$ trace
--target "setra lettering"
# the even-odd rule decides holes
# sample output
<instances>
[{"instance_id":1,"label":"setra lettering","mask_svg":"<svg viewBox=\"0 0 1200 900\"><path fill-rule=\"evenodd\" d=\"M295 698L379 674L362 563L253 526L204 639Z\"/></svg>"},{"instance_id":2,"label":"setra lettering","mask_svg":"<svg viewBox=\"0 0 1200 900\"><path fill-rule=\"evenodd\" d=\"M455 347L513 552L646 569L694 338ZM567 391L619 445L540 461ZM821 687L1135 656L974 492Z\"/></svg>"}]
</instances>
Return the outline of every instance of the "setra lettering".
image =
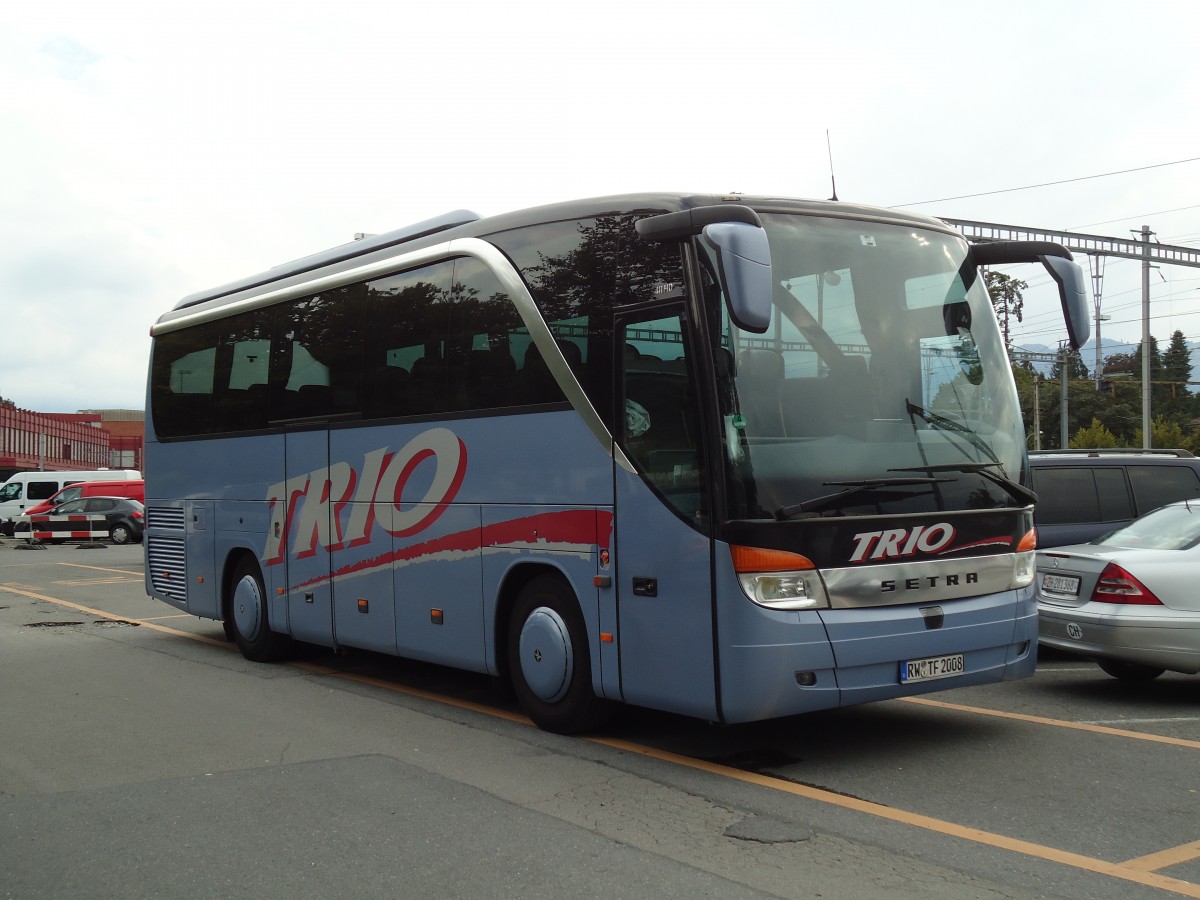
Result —
<instances>
[{"instance_id":1,"label":"setra lettering","mask_svg":"<svg viewBox=\"0 0 1200 900\"><path fill-rule=\"evenodd\" d=\"M888 579L880 581L880 593L889 593L901 590L907 591L935 589L939 587L953 587L967 585L978 584L979 576L977 572L967 572L942 575L937 575L905 578L901 581Z\"/></svg>"}]
</instances>

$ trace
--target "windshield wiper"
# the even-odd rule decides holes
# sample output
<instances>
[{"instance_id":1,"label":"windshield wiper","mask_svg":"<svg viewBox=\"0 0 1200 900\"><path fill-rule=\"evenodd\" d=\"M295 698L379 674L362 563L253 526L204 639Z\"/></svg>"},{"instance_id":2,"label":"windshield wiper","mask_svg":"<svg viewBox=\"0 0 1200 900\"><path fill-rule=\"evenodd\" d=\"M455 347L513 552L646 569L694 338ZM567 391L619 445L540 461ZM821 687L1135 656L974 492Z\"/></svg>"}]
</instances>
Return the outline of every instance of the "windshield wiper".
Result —
<instances>
[{"instance_id":1,"label":"windshield wiper","mask_svg":"<svg viewBox=\"0 0 1200 900\"><path fill-rule=\"evenodd\" d=\"M814 513L827 508L844 506L846 501L862 494L886 487L900 487L943 483L949 480L930 477L893 477L846 481L832 481L823 483L832 486L844 486L848 489L831 494L820 496L796 504L778 508L774 514L776 519L781 520L796 518L806 513Z\"/></svg>"},{"instance_id":2,"label":"windshield wiper","mask_svg":"<svg viewBox=\"0 0 1200 900\"><path fill-rule=\"evenodd\" d=\"M1034 491L991 469L1002 465L998 462L964 462L910 467L894 468L887 470L894 472L922 471L929 472L954 472L975 473L1004 488L1011 496L1028 504L1036 503L1038 497Z\"/></svg>"},{"instance_id":3,"label":"windshield wiper","mask_svg":"<svg viewBox=\"0 0 1200 900\"><path fill-rule=\"evenodd\" d=\"M905 398L906 411L911 415L915 414L921 417L924 421L941 429L963 435L974 447L985 455L995 464L1000 465L999 459L982 438L972 430L958 422L925 409Z\"/></svg>"}]
</instances>

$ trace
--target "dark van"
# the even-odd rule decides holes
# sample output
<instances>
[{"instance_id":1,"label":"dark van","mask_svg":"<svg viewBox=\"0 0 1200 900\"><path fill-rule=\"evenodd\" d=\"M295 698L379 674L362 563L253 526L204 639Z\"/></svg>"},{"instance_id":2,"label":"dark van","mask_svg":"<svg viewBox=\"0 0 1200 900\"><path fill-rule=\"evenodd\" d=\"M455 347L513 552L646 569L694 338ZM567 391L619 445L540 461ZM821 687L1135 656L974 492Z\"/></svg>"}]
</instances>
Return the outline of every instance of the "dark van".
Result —
<instances>
[{"instance_id":1,"label":"dark van","mask_svg":"<svg viewBox=\"0 0 1200 900\"><path fill-rule=\"evenodd\" d=\"M1088 450L1040 451L1029 453L1030 485L1039 497L1034 511L1039 549L1091 541L1165 504L1183 499L1200 498L1200 459L1184 450L1103 449Z\"/></svg>"}]
</instances>

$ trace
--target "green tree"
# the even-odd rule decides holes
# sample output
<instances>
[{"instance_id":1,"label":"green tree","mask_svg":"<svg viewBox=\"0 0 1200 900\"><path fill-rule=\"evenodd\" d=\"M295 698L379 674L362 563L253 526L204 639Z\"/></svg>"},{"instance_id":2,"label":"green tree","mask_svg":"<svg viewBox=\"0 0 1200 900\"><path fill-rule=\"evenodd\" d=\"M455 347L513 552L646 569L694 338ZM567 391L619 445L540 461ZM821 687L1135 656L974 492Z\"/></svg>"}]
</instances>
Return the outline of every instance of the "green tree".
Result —
<instances>
[{"instance_id":1,"label":"green tree","mask_svg":"<svg viewBox=\"0 0 1200 900\"><path fill-rule=\"evenodd\" d=\"M1012 347L1010 336L1010 317L1015 318L1018 323L1023 320L1023 291L1029 288L1027 282L1004 274L988 270L984 276L984 282L990 296L998 320L1002 329L1006 349L1011 351Z\"/></svg>"},{"instance_id":2,"label":"green tree","mask_svg":"<svg viewBox=\"0 0 1200 900\"><path fill-rule=\"evenodd\" d=\"M1191 370L1190 351L1187 346L1182 331L1176 330L1171 337L1170 343L1162 358L1162 373L1164 381L1180 383L1175 394L1179 397L1185 397L1191 394L1186 382L1191 380Z\"/></svg>"},{"instance_id":3,"label":"green tree","mask_svg":"<svg viewBox=\"0 0 1200 900\"><path fill-rule=\"evenodd\" d=\"M1140 379L1140 358L1135 370L1134 354L1125 352L1119 352L1105 357L1103 365L1103 371L1105 375L1112 374L1126 374Z\"/></svg>"},{"instance_id":4,"label":"green tree","mask_svg":"<svg viewBox=\"0 0 1200 900\"><path fill-rule=\"evenodd\" d=\"M1067 366L1068 380L1085 380L1090 376L1087 368L1078 352L1071 352L1067 354L1068 361ZM1054 363L1049 376L1049 380L1060 381L1062 376L1062 353Z\"/></svg>"},{"instance_id":5,"label":"green tree","mask_svg":"<svg viewBox=\"0 0 1200 900\"><path fill-rule=\"evenodd\" d=\"M1163 369L1162 360L1156 337L1150 336L1150 381L1161 381ZM1140 342L1131 355L1132 359L1133 372L1134 378L1140 378L1142 371L1142 347Z\"/></svg>"},{"instance_id":6,"label":"green tree","mask_svg":"<svg viewBox=\"0 0 1200 900\"><path fill-rule=\"evenodd\" d=\"M1200 429L1191 429L1188 433L1181 447L1187 450L1195 455L1200 456Z\"/></svg>"},{"instance_id":7,"label":"green tree","mask_svg":"<svg viewBox=\"0 0 1200 900\"><path fill-rule=\"evenodd\" d=\"M1092 385L1079 382L1070 386L1070 403L1068 408L1070 424L1074 429L1091 427L1091 421L1096 420L1115 438L1117 446L1129 446L1133 444L1134 428L1141 424L1141 400L1138 390L1131 390L1135 385L1121 385L1122 390L1116 392L1116 396L1110 394L1097 394ZM1055 403L1055 416L1058 407Z\"/></svg>"},{"instance_id":8,"label":"green tree","mask_svg":"<svg viewBox=\"0 0 1200 900\"><path fill-rule=\"evenodd\" d=\"M1093 418L1089 427L1079 429L1075 436L1070 442L1070 448L1114 448L1119 446L1116 436L1097 419Z\"/></svg>"},{"instance_id":9,"label":"green tree","mask_svg":"<svg viewBox=\"0 0 1200 900\"><path fill-rule=\"evenodd\" d=\"M1151 422L1151 440L1150 447L1155 448L1183 448L1187 442L1187 438L1180 424L1157 415ZM1142 428L1138 427L1135 432L1134 446L1142 447Z\"/></svg>"},{"instance_id":10,"label":"green tree","mask_svg":"<svg viewBox=\"0 0 1200 900\"><path fill-rule=\"evenodd\" d=\"M1186 429L1190 428L1191 421L1196 415L1196 401L1187 383L1191 377L1190 353L1182 331L1176 330L1172 335L1169 346L1163 354L1161 377L1165 383L1160 387L1156 386L1153 397L1154 412L1178 423Z\"/></svg>"}]
</instances>

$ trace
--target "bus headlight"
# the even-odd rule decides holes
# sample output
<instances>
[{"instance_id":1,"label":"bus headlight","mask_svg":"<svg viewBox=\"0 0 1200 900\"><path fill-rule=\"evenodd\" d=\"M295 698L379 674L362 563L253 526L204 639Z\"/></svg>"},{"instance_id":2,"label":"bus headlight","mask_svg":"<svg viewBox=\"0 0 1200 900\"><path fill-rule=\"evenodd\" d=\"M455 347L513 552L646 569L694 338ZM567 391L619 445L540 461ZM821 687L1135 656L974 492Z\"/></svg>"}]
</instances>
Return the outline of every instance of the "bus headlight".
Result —
<instances>
[{"instance_id":1,"label":"bus headlight","mask_svg":"<svg viewBox=\"0 0 1200 900\"><path fill-rule=\"evenodd\" d=\"M766 608L786 610L829 608L828 594L814 564L806 557L791 552L731 545L732 560L742 589L750 600Z\"/></svg>"}]
</instances>

